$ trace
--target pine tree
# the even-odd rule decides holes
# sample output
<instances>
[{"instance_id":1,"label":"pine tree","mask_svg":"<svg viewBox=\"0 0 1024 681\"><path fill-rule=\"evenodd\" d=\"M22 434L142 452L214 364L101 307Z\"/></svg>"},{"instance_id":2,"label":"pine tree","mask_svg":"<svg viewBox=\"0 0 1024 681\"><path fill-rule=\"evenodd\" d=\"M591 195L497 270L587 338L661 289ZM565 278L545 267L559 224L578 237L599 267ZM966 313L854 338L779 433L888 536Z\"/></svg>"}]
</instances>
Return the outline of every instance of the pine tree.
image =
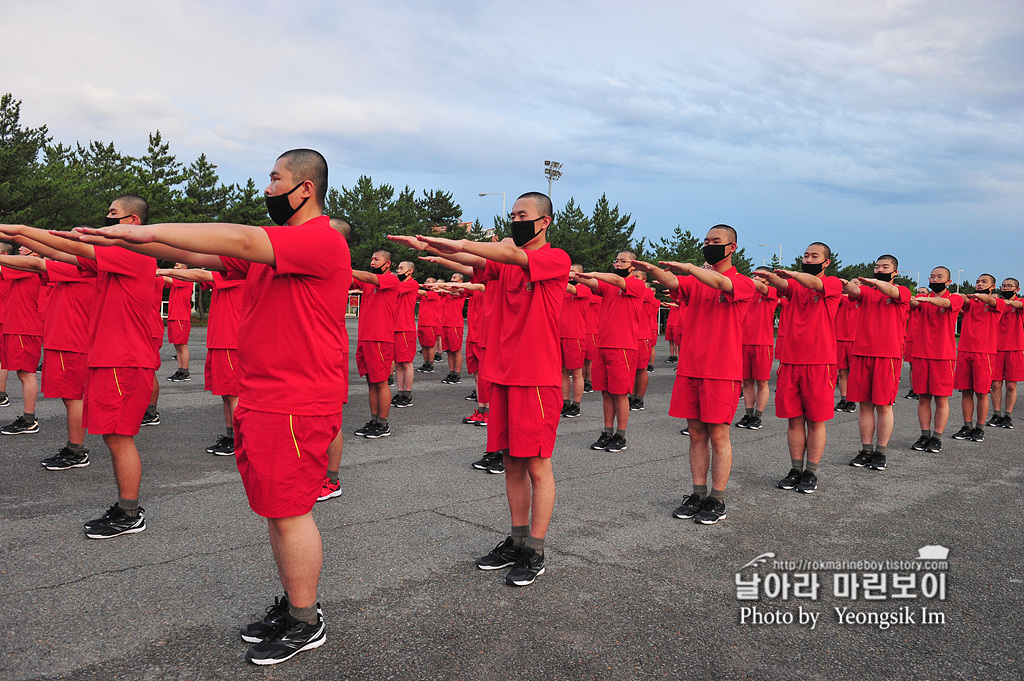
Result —
<instances>
[{"instance_id":1,"label":"pine tree","mask_svg":"<svg viewBox=\"0 0 1024 681\"><path fill-rule=\"evenodd\" d=\"M135 192L147 200L149 207L151 223L166 222L173 222L181 219L181 202L182 193L179 186L187 178L182 165L169 151L170 143L164 143L160 132L150 133L147 154L136 160L133 165L137 179L137 187Z\"/></svg>"},{"instance_id":2,"label":"pine tree","mask_svg":"<svg viewBox=\"0 0 1024 681\"><path fill-rule=\"evenodd\" d=\"M221 215L221 220L229 223L249 225L266 225L270 223L267 213L264 196L258 189L253 179L249 178L245 186L230 185L226 205Z\"/></svg>"},{"instance_id":3,"label":"pine tree","mask_svg":"<svg viewBox=\"0 0 1024 681\"><path fill-rule=\"evenodd\" d=\"M15 101L10 93L0 96L0 220L7 223L32 221L34 207L46 198L51 189L40 159L50 139L46 125L35 128L23 128L20 122L21 100Z\"/></svg>"},{"instance_id":4,"label":"pine tree","mask_svg":"<svg viewBox=\"0 0 1024 681\"><path fill-rule=\"evenodd\" d=\"M209 222L219 220L227 206L230 188L220 183L216 170L217 166L209 162L205 154L201 154L187 169L185 173L186 179L183 200L177 210L183 222Z\"/></svg>"}]
</instances>

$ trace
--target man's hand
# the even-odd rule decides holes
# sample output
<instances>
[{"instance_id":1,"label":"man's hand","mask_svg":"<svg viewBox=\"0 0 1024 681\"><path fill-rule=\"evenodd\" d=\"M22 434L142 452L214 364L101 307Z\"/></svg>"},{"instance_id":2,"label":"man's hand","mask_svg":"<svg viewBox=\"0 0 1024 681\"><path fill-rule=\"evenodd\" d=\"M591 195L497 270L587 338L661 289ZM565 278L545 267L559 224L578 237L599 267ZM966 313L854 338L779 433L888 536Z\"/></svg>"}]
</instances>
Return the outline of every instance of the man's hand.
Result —
<instances>
[{"instance_id":1,"label":"man's hand","mask_svg":"<svg viewBox=\"0 0 1024 681\"><path fill-rule=\"evenodd\" d=\"M105 241L94 241L92 237L100 237L106 239L120 240L128 243L139 244L146 244L155 242L155 232L151 227L144 225L114 225L100 228L77 227L70 232L64 232L53 230L51 234L78 241L95 244L106 245Z\"/></svg>"},{"instance_id":2,"label":"man's hand","mask_svg":"<svg viewBox=\"0 0 1024 681\"><path fill-rule=\"evenodd\" d=\"M404 245L409 248L419 251L425 250L427 245L415 236L401 235L386 235L387 239Z\"/></svg>"}]
</instances>

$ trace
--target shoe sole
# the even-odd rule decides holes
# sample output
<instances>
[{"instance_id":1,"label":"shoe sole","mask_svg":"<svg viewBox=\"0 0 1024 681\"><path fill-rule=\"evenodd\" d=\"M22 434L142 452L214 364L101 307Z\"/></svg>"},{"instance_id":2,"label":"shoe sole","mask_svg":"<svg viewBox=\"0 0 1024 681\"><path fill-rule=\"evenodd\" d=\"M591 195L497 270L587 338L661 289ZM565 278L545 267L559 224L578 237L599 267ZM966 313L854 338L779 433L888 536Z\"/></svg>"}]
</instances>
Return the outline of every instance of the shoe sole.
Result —
<instances>
[{"instance_id":1,"label":"shoe sole","mask_svg":"<svg viewBox=\"0 0 1024 681\"><path fill-rule=\"evenodd\" d=\"M759 430L763 428L763 425L758 425L756 426L747 426L746 429L753 430Z\"/></svg>"},{"instance_id":2,"label":"shoe sole","mask_svg":"<svg viewBox=\"0 0 1024 681\"><path fill-rule=\"evenodd\" d=\"M12 432L6 431L0 431L4 435L12 435L35 434L39 432L39 428L35 428L37 429L29 430Z\"/></svg>"},{"instance_id":3,"label":"shoe sole","mask_svg":"<svg viewBox=\"0 0 1024 681\"><path fill-rule=\"evenodd\" d=\"M262 666L272 665L288 661L299 653L319 647L326 642L326 636L325 629L321 628L320 637L295 650L286 656L281 658L253 659L247 652L247 658L251 663Z\"/></svg>"},{"instance_id":4,"label":"shoe sole","mask_svg":"<svg viewBox=\"0 0 1024 681\"><path fill-rule=\"evenodd\" d=\"M941 449L927 449L926 451L929 453L941 453Z\"/></svg>"},{"instance_id":5,"label":"shoe sole","mask_svg":"<svg viewBox=\"0 0 1024 681\"><path fill-rule=\"evenodd\" d=\"M155 426L160 425L160 421L153 421L155 422L150 422L140 423L140 427Z\"/></svg>"},{"instance_id":6,"label":"shoe sole","mask_svg":"<svg viewBox=\"0 0 1024 681\"><path fill-rule=\"evenodd\" d=\"M500 565L492 566L490 565L486 566L482 566L478 563L475 563L477 569L484 571L493 571L502 569L510 567L514 565L516 561L512 560L507 562Z\"/></svg>"},{"instance_id":7,"label":"shoe sole","mask_svg":"<svg viewBox=\"0 0 1024 681\"><path fill-rule=\"evenodd\" d=\"M396 408L404 408L413 406L413 402L409 402L407 403L403 402L403 403L392 405Z\"/></svg>"},{"instance_id":8,"label":"shoe sole","mask_svg":"<svg viewBox=\"0 0 1024 681\"><path fill-rule=\"evenodd\" d=\"M912 451L927 451L927 446L923 447L913 446L911 448Z\"/></svg>"},{"instance_id":9,"label":"shoe sole","mask_svg":"<svg viewBox=\"0 0 1024 681\"><path fill-rule=\"evenodd\" d=\"M488 468L487 471L490 474L504 474L504 469L500 470L493 470L490 468Z\"/></svg>"},{"instance_id":10,"label":"shoe sole","mask_svg":"<svg viewBox=\"0 0 1024 681\"><path fill-rule=\"evenodd\" d=\"M343 491L340 489L338 490L317 498L317 502L321 502L324 501L341 496Z\"/></svg>"},{"instance_id":11,"label":"shoe sole","mask_svg":"<svg viewBox=\"0 0 1024 681\"><path fill-rule=\"evenodd\" d=\"M778 483L777 482L776 487L781 490L788 490L786 491L792 490L797 488L797 485L787 486Z\"/></svg>"},{"instance_id":12,"label":"shoe sole","mask_svg":"<svg viewBox=\"0 0 1024 681\"><path fill-rule=\"evenodd\" d=\"M796 491L803 494L811 494L815 493L817 488L816 489L816 485L814 488L805 488L795 487Z\"/></svg>"},{"instance_id":13,"label":"shoe sole","mask_svg":"<svg viewBox=\"0 0 1024 681\"><path fill-rule=\"evenodd\" d=\"M374 433L365 435L366 439L378 439L383 437L387 437L391 435L390 431L386 432L380 433Z\"/></svg>"},{"instance_id":14,"label":"shoe sole","mask_svg":"<svg viewBox=\"0 0 1024 681\"><path fill-rule=\"evenodd\" d=\"M582 414L578 414L574 413L572 414L568 414L562 415L566 418L576 418L580 416Z\"/></svg>"},{"instance_id":15,"label":"shoe sole","mask_svg":"<svg viewBox=\"0 0 1024 681\"><path fill-rule=\"evenodd\" d=\"M605 451L613 453L624 451L629 448L625 445L622 445L624 446L613 448L609 447L604 449L606 450Z\"/></svg>"},{"instance_id":16,"label":"shoe sole","mask_svg":"<svg viewBox=\"0 0 1024 681\"><path fill-rule=\"evenodd\" d=\"M89 466L91 462L87 459L86 461L79 463L62 466L53 466L45 464L42 464L46 470L55 471L67 470L73 468L81 468Z\"/></svg>"},{"instance_id":17,"label":"shoe sole","mask_svg":"<svg viewBox=\"0 0 1024 681\"><path fill-rule=\"evenodd\" d=\"M545 573L546 568L542 568L538 571L537 575L527 580L518 580L520 581L506 579L506 585L520 587L531 585L536 579L536 578Z\"/></svg>"},{"instance_id":18,"label":"shoe sole","mask_svg":"<svg viewBox=\"0 0 1024 681\"><path fill-rule=\"evenodd\" d=\"M90 534L88 529L85 532L86 536L91 539L98 540L108 539L130 534L140 533L146 530L146 526L144 525L139 527L128 529L111 535L95 534Z\"/></svg>"},{"instance_id":19,"label":"shoe sole","mask_svg":"<svg viewBox=\"0 0 1024 681\"><path fill-rule=\"evenodd\" d=\"M886 470L886 466L874 466L868 465L870 466L866 466L871 470L878 471L882 471Z\"/></svg>"},{"instance_id":20,"label":"shoe sole","mask_svg":"<svg viewBox=\"0 0 1024 681\"><path fill-rule=\"evenodd\" d=\"M716 524L721 520L727 519L727 514L722 514L722 515L710 520L703 520L695 517L694 519L696 523L704 525L712 525Z\"/></svg>"},{"instance_id":21,"label":"shoe sole","mask_svg":"<svg viewBox=\"0 0 1024 681\"><path fill-rule=\"evenodd\" d=\"M216 456L224 457L229 456L234 456L236 452L233 451L229 452L209 452L212 454Z\"/></svg>"},{"instance_id":22,"label":"shoe sole","mask_svg":"<svg viewBox=\"0 0 1024 681\"><path fill-rule=\"evenodd\" d=\"M681 515L673 511L673 517L679 519L693 519L696 515L696 513L690 514L683 514Z\"/></svg>"}]
</instances>

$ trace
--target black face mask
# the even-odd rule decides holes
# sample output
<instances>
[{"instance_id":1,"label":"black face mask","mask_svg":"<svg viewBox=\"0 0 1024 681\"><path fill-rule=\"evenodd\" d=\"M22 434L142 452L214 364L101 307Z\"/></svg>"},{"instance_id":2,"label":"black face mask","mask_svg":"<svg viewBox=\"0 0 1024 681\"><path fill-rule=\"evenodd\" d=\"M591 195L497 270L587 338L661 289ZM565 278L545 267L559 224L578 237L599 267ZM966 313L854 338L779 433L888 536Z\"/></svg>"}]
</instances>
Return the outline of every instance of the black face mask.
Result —
<instances>
[{"instance_id":1,"label":"black face mask","mask_svg":"<svg viewBox=\"0 0 1024 681\"><path fill-rule=\"evenodd\" d=\"M111 226L116 225L121 223L121 221L132 216L128 215L126 215L119 217L110 217L108 216L104 218L104 226Z\"/></svg>"},{"instance_id":2,"label":"black face mask","mask_svg":"<svg viewBox=\"0 0 1024 681\"><path fill-rule=\"evenodd\" d=\"M268 214L272 221L278 225L285 225L305 204L309 197L304 198L298 207L293 208L290 204L288 196L304 184L300 183L291 190L283 194L270 196L270 195L265 196L265 200Z\"/></svg>"},{"instance_id":3,"label":"black face mask","mask_svg":"<svg viewBox=\"0 0 1024 681\"><path fill-rule=\"evenodd\" d=\"M976 288L974 293L981 294L990 295L995 290L993 289L986 289Z\"/></svg>"},{"instance_id":4,"label":"black face mask","mask_svg":"<svg viewBox=\"0 0 1024 681\"><path fill-rule=\"evenodd\" d=\"M404 281L408 279L409 275L408 273L405 273L401 274L397 274L397 276L400 281Z\"/></svg>"},{"instance_id":5,"label":"black face mask","mask_svg":"<svg viewBox=\"0 0 1024 681\"><path fill-rule=\"evenodd\" d=\"M933 292L938 293L942 293L948 287L948 282L939 283L929 282L929 287Z\"/></svg>"},{"instance_id":6,"label":"black face mask","mask_svg":"<svg viewBox=\"0 0 1024 681\"><path fill-rule=\"evenodd\" d=\"M808 274L817 275L823 271L824 267L824 263L802 263L801 268L803 272Z\"/></svg>"},{"instance_id":7,"label":"black face mask","mask_svg":"<svg viewBox=\"0 0 1024 681\"><path fill-rule=\"evenodd\" d=\"M873 278L880 281L889 282L893 279L893 273L874 273Z\"/></svg>"},{"instance_id":8,"label":"black face mask","mask_svg":"<svg viewBox=\"0 0 1024 681\"><path fill-rule=\"evenodd\" d=\"M531 241L540 232L536 228L536 224L541 218L531 220L511 221L512 238L516 246L521 247Z\"/></svg>"},{"instance_id":9,"label":"black face mask","mask_svg":"<svg viewBox=\"0 0 1024 681\"><path fill-rule=\"evenodd\" d=\"M1000 290L1000 294L1003 298L1008 300L1012 298L1013 298L1016 293L1015 291L1006 291Z\"/></svg>"},{"instance_id":10,"label":"black face mask","mask_svg":"<svg viewBox=\"0 0 1024 681\"><path fill-rule=\"evenodd\" d=\"M633 269L632 267L620 268L613 266L611 272L621 277L625 278L629 276Z\"/></svg>"},{"instance_id":11,"label":"black face mask","mask_svg":"<svg viewBox=\"0 0 1024 681\"><path fill-rule=\"evenodd\" d=\"M706 262L710 265L714 265L726 258L726 249L729 244L707 244L702 247L702 253Z\"/></svg>"},{"instance_id":12,"label":"black face mask","mask_svg":"<svg viewBox=\"0 0 1024 681\"><path fill-rule=\"evenodd\" d=\"M369 269L370 272L376 275L383 274L386 270L385 266L375 267L371 266Z\"/></svg>"}]
</instances>

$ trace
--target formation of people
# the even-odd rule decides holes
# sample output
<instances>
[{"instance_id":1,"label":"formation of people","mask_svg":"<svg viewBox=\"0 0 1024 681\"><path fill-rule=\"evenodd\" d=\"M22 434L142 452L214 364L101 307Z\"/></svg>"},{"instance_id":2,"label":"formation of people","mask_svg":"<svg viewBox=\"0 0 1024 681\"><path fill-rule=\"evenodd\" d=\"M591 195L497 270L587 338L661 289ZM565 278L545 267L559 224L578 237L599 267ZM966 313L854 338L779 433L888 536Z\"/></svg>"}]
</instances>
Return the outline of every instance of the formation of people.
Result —
<instances>
[{"instance_id":1,"label":"formation of people","mask_svg":"<svg viewBox=\"0 0 1024 681\"><path fill-rule=\"evenodd\" d=\"M369 420L353 434L372 440L392 436L391 410L412 407L415 374L432 374L442 353L448 361L444 384L461 384L463 363L472 379L475 408L462 423L486 429L486 451L472 468L504 476L511 531L475 564L481 571L503 570L509 586L531 585L545 570L545 542L556 495L551 461L560 419L580 418L583 393L601 392L601 431L589 449L617 453L626 450L630 413L643 410L663 308L668 308L665 336L676 372L668 414L685 420L692 488L672 515L710 526L726 518L726 490L732 467L731 428L762 428L773 365L778 361L774 413L787 421L789 470L775 486L808 494L816 492L828 425L835 412L859 412L860 449L849 465L884 472L903 360L911 362L911 398L917 399L921 434L912 449L940 453L953 390L961 390L964 425L953 438L982 443L986 426L1011 429L1017 382L1024 379L1024 312L1017 280L981 274L971 295L950 292L950 270L934 267L927 288L914 293L894 283L899 263L892 254L878 257L873 275L848 281L826 275L833 254L822 241L807 246L800 271L760 268L745 277L732 264L739 237L730 225L714 225L704 239L704 264L642 261L628 250L617 254L607 271L586 271L546 239L554 211L547 195L529 191L512 205L509 240L478 242L424 235L387 237L419 256L394 264L392 246L381 245L363 269L354 269L348 247L351 224L323 214L328 175L326 160L317 151L296 148L275 160L264 196L273 226L218 224L149 224L146 199L128 194L112 200L103 227L52 231L21 225L0 225L0 382L14 371L22 386L23 412L0 434L35 435L40 355L43 396L62 399L67 415L67 443L41 465L55 471L89 466L85 433L100 434L111 456L118 499L102 515L83 524L87 538L106 539L146 531L146 515L138 500L143 465L134 439L142 426L159 424L160 355L165 327L178 368L166 381L191 381L188 344L194 286L212 290L206 342L205 389L222 398L225 429L206 450L213 455L234 456L251 509L265 519L282 589L261 619L240 629L251 663L272 665L325 643L326 630L318 596L323 544L311 511L316 503L341 496L342 414L348 400L349 346L345 317L350 296L360 297L355 365L367 384ZM416 279L417 259L451 270L450 280ZM161 312L164 287L170 288L166 326ZM733 426L740 399L745 412Z\"/></svg>"}]
</instances>

